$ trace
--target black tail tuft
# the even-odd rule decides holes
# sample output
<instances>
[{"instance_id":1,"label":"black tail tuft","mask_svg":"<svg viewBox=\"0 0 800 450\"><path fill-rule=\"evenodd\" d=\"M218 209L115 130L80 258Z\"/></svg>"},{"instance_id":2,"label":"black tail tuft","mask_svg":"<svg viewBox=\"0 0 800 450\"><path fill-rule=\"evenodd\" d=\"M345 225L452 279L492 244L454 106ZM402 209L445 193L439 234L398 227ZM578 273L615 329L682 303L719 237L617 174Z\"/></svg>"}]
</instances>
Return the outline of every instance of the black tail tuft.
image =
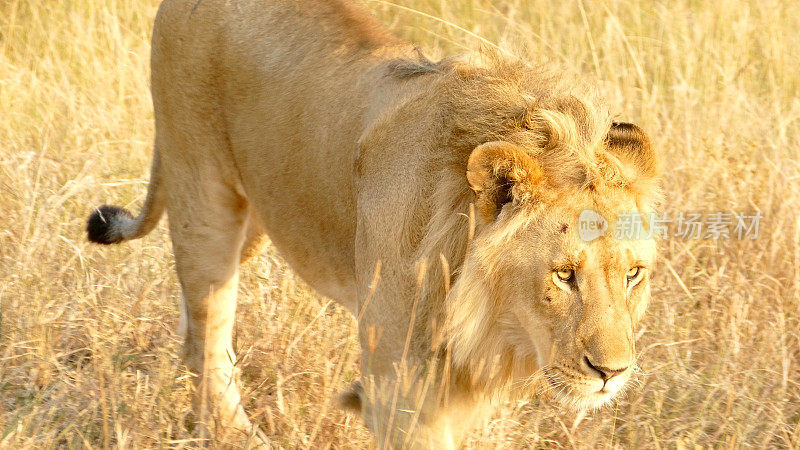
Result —
<instances>
[{"instance_id":1,"label":"black tail tuft","mask_svg":"<svg viewBox=\"0 0 800 450\"><path fill-rule=\"evenodd\" d=\"M101 244L112 244L121 242L125 239L120 231L120 225L127 221L134 219L132 213L125 209L116 206L106 205L102 205L91 213L88 219L86 229L89 241Z\"/></svg>"}]
</instances>

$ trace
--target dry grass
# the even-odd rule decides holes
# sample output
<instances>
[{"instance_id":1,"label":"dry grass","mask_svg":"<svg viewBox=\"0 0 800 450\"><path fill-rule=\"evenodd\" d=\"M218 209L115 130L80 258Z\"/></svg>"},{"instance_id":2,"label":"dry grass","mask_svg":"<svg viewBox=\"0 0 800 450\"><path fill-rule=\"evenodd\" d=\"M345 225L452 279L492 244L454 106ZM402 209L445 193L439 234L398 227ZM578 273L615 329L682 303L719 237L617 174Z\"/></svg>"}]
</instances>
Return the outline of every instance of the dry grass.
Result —
<instances>
[{"instance_id":1,"label":"dry grass","mask_svg":"<svg viewBox=\"0 0 800 450\"><path fill-rule=\"evenodd\" d=\"M800 447L800 166L800 56L799 5L789 0L655 1L496 1L396 0L402 7L377 0L368 5L401 35L444 54L480 46L478 36L508 48L526 48L532 61L547 58L596 80L619 117L641 123L652 134L666 164L666 211L760 211L765 217L757 240L665 240L652 303L639 339L641 373L638 385L617 405L589 415L581 422L537 401L508 406L469 440L470 446L485 448L532 447ZM153 126L148 84L149 36L157 1L77 0L71 2L0 0L0 448L149 447L179 445L190 437L181 425L189 407L187 379L179 363L175 331L179 295L165 225L144 239L111 249L86 244L81 227L91 207L105 201L137 208L143 200L150 159ZM236 335L251 413L276 442L287 447L365 447L371 438L357 419L331 407L334 393L358 376L354 322L342 309L315 295L272 252L244 268Z\"/></svg>"}]
</instances>

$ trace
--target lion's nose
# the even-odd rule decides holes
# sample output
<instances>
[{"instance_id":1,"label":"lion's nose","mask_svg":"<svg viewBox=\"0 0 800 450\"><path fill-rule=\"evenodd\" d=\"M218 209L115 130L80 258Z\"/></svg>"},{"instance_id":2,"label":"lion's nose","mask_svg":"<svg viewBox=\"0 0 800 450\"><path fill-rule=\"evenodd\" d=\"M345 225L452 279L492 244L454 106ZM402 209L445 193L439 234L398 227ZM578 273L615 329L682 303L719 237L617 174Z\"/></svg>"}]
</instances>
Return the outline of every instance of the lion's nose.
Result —
<instances>
[{"instance_id":1,"label":"lion's nose","mask_svg":"<svg viewBox=\"0 0 800 450\"><path fill-rule=\"evenodd\" d=\"M623 373L628 369L626 367L619 369L613 369L606 367L593 364L588 357L589 356L584 356L584 360L587 365L593 370L599 372L603 380L607 381L612 378Z\"/></svg>"}]
</instances>

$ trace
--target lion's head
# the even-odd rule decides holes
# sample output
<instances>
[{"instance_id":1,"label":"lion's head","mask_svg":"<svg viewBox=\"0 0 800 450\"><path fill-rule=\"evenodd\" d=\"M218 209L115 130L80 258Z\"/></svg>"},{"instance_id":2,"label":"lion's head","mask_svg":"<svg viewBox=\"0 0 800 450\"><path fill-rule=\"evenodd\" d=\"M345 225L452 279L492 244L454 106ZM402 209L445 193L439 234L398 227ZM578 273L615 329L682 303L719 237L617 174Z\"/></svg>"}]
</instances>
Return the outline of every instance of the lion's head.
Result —
<instances>
[{"instance_id":1,"label":"lion's head","mask_svg":"<svg viewBox=\"0 0 800 450\"><path fill-rule=\"evenodd\" d=\"M578 409L599 407L619 393L631 375L635 363L634 328L644 311L650 296L649 276L655 262L656 248L650 233L651 198L656 166L647 136L632 124L612 124L603 140L595 142L593 166L568 174L570 168L511 143L496 140L479 146L470 155L466 174L470 186L474 191L478 228L459 278L452 288L450 307L454 361L468 367L486 382L502 378L519 388L534 387L550 394L565 405Z\"/></svg>"},{"instance_id":2,"label":"lion's head","mask_svg":"<svg viewBox=\"0 0 800 450\"><path fill-rule=\"evenodd\" d=\"M430 203L437 205L421 247L420 260L462 261L442 277L430 277L428 292L447 285L445 306L452 363L461 378L490 392L505 386L518 393L544 392L574 409L597 408L612 399L629 380L635 365L634 330L651 296L649 281L657 250L651 234L651 215L658 190L656 158L645 132L629 123L612 123L606 108L591 89L546 71L494 62L489 69L462 68L456 64L442 80L450 96L447 146L458 151L442 173ZM472 230L467 231L465 214L453 215L447 211L468 210L473 203Z\"/></svg>"}]
</instances>

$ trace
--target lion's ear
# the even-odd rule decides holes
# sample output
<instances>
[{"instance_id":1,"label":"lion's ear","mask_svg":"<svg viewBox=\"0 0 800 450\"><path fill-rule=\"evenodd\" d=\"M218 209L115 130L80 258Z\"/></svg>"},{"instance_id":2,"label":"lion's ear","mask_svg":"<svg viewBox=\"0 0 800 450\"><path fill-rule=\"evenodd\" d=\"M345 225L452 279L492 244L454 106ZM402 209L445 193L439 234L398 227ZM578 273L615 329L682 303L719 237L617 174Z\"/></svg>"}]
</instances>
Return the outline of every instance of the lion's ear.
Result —
<instances>
[{"instance_id":1,"label":"lion's ear","mask_svg":"<svg viewBox=\"0 0 800 450\"><path fill-rule=\"evenodd\" d=\"M544 179L541 169L534 159L529 156L523 148L507 142L495 141L480 145L473 150L469 158L467 168L467 181L476 195L476 207L481 216L490 221L494 221L504 205L510 202L519 202L532 195L534 188L540 184Z\"/></svg>"},{"instance_id":2,"label":"lion's ear","mask_svg":"<svg viewBox=\"0 0 800 450\"><path fill-rule=\"evenodd\" d=\"M657 177L659 173L659 169L656 155L653 149L649 138L641 128L631 123L619 122L614 122L611 127L607 135L605 140L608 151L618 158L622 163L636 171L636 178L652 179Z\"/></svg>"}]
</instances>

